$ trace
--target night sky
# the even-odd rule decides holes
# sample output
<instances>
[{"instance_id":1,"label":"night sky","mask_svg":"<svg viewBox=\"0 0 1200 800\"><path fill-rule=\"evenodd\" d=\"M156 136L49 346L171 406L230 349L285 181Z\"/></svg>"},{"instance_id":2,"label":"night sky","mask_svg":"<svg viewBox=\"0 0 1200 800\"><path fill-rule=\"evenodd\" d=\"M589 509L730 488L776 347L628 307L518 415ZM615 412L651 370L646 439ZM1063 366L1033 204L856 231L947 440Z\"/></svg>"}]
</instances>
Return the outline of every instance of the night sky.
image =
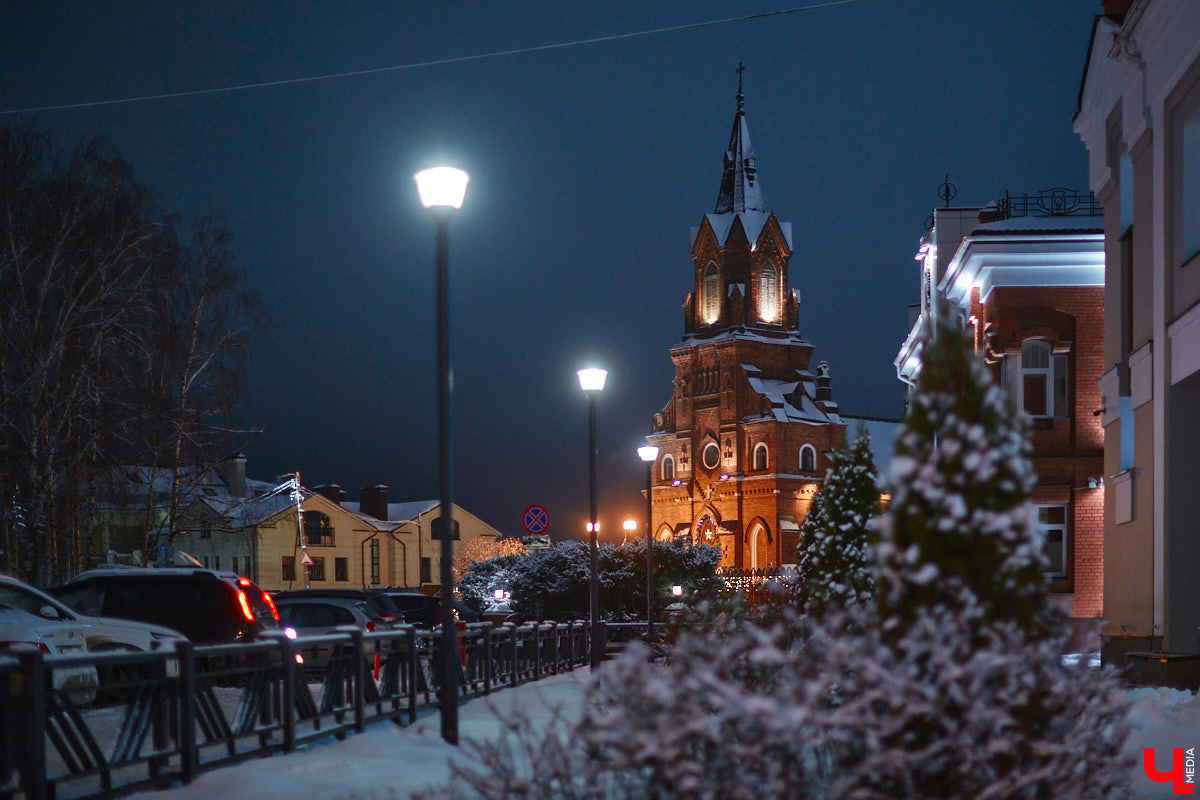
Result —
<instances>
[{"instance_id":1,"label":"night sky","mask_svg":"<svg viewBox=\"0 0 1200 800\"><path fill-rule=\"evenodd\" d=\"M1005 192L1086 186L1086 152L1071 126L1096 0L861 0L787 15L516 55L255 90L0 117L0 124L34 120L64 148L104 133L173 211L217 214L233 229L237 259L247 268L273 322L252 347L246 417L267 430L245 446L249 476L265 480L299 469L305 484L338 483L356 500L359 486L387 483L394 501L437 496L433 224L418 203L411 174L426 166L450 162L472 174L465 205L450 227L451 311L457 503L507 533L521 533L521 511L534 502L548 507L555 538L582 536L587 513L587 405L574 371L593 364L609 368L609 385L598 400L601 538L618 537L623 518L642 513L643 468L634 451L670 395L673 370L667 351L683 335L682 297L692 286L689 231L715 205L743 61L747 116L767 206L794 227L790 285L801 293L800 329L832 367L834 395L844 413L897 418L903 397L891 363L906 332L906 305L919 301L915 250L945 174L958 186L957 205L980 205ZM0 110L140 96L395 66L664 28L776 10L788 4L690 2L176 3L7 2L0 27Z\"/></svg>"}]
</instances>

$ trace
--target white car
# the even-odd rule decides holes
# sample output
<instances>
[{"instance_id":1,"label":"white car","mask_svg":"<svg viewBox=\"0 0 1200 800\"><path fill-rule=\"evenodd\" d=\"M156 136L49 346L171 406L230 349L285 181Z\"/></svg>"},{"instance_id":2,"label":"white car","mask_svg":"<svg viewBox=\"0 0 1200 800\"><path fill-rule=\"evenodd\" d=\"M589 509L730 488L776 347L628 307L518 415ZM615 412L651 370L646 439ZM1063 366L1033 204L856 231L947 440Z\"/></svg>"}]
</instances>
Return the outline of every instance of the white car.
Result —
<instances>
[{"instance_id":1,"label":"white car","mask_svg":"<svg viewBox=\"0 0 1200 800\"><path fill-rule=\"evenodd\" d=\"M0 652L10 652L22 647L37 648L48 656L67 656L84 655L87 651L83 630L72 622L52 621L0 603ZM67 691L71 700L79 704L87 704L95 699L99 682L95 666L57 667L51 659L47 659L47 666L52 672L54 689Z\"/></svg>"},{"instance_id":2,"label":"white car","mask_svg":"<svg viewBox=\"0 0 1200 800\"><path fill-rule=\"evenodd\" d=\"M119 618L91 616L79 613L45 592L12 577L0 575L0 605L20 610L48 621L66 622L82 630L88 651L94 653L119 651L134 652L149 652L165 647L173 648L174 643L185 638L182 634L162 626Z\"/></svg>"}]
</instances>

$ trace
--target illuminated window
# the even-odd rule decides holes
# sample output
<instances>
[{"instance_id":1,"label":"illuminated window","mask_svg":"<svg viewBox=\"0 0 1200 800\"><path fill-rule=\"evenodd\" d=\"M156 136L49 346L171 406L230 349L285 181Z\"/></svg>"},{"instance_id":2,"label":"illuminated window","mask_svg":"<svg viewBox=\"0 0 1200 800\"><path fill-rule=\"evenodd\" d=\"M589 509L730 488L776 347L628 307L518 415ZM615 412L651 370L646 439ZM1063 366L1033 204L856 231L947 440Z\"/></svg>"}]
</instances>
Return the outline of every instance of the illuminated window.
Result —
<instances>
[{"instance_id":1,"label":"illuminated window","mask_svg":"<svg viewBox=\"0 0 1200 800\"><path fill-rule=\"evenodd\" d=\"M303 514L305 538L308 546L334 546L334 533L332 523L329 517L321 512L307 511Z\"/></svg>"},{"instance_id":2,"label":"illuminated window","mask_svg":"<svg viewBox=\"0 0 1200 800\"><path fill-rule=\"evenodd\" d=\"M665 481L673 480L675 476L675 462L672 456L668 454L663 457L662 464L662 479Z\"/></svg>"},{"instance_id":3,"label":"illuminated window","mask_svg":"<svg viewBox=\"0 0 1200 800\"><path fill-rule=\"evenodd\" d=\"M1035 418L1064 417L1068 415L1067 392L1067 355L1053 355L1050 343L1043 340L1030 340L1023 343L1021 357L1020 404L1028 415Z\"/></svg>"},{"instance_id":4,"label":"illuminated window","mask_svg":"<svg viewBox=\"0 0 1200 800\"><path fill-rule=\"evenodd\" d=\"M801 447L800 454L800 473L816 473L816 450L811 444L806 444Z\"/></svg>"},{"instance_id":5,"label":"illuminated window","mask_svg":"<svg viewBox=\"0 0 1200 800\"><path fill-rule=\"evenodd\" d=\"M779 312L779 283L778 274L772 262L768 261L763 264L760 273L760 316L762 320L772 322L777 320Z\"/></svg>"},{"instance_id":6,"label":"illuminated window","mask_svg":"<svg viewBox=\"0 0 1200 800\"><path fill-rule=\"evenodd\" d=\"M1045 573L1049 578L1067 578L1067 548L1066 507L1062 505L1044 505L1037 507L1038 526L1043 538L1043 552L1046 560Z\"/></svg>"},{"instance_id":7,"label":"illuminated window","mask_svg":"<svg viewBox=\"0 0 1200 800\"><path fill-rule=\"evenodd\" d=\"M715 263L710 262L704 272L702 292L702 318L705 323L710 324L717 322L720 310L720 290L718 269Z\"/></svg>"},{"instance_id":8,"label":"illuminated window","mask_svg":"<svg viewBox=\"0 0 1200 800\"><path fill-rule=\"evenodd\" d=\"M767 465L768 451L767 447L764 443L760 443L755 446L753 453L753 469L759 471L763 471L767 469Z\"/></svg>"}]
</instances>

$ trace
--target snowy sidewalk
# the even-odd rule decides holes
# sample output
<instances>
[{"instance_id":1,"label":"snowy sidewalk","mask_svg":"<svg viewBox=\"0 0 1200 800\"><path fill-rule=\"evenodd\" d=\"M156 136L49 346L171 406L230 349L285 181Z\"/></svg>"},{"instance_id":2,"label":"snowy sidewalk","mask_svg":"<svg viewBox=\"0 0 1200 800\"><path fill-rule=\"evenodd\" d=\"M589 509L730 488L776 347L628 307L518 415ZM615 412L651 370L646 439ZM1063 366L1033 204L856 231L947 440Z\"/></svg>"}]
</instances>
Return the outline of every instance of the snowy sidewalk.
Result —
<instances>
[{"instance_id":1,"label":"snowy sidewalk","mask_svg":"<svg viewBox=\"0 0 1200 800\"><path fill-rule=\"evenodd\" d=\"M258 800L310 798L333 800L401 800L416 790L448 781L450 760L470 762L464 750L447 745L440 737L440 717L436 708L424 709L415 725L400 727L386 721L370 725L365 732L339 741L332 737L305 746L290 754L248 760L234 765L202 772L191 785L132 795L139 800L204 800L254 797ZM520 713L536 724L552 724L559 709L566 720L577 720L590 670L584 668L465 701L459 710L460 739L492 740L506 734L505 721Z\"/></svg>"}]
</instances>

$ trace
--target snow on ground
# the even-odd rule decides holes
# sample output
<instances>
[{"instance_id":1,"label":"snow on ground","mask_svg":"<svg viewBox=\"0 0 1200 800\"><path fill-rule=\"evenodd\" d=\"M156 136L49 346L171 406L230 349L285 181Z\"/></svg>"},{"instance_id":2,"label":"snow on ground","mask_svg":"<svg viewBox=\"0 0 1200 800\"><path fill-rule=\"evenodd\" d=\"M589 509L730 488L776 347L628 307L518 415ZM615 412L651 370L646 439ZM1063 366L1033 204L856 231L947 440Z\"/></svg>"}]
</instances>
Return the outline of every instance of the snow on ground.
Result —
<instances>
[{"instance_id":1,"label":"snow on ground","mask_svg":"<svg viewBox=\"0 0 1200 800\"><path fill-rule=\"evenodd\" d=\"M307 745L291 755L249 760L204 772L189 786L133 795L139 800L203 800L251 797L261 800L308 798L328 800L403 800L413 791L448 781L450 760L470 763L469 748L453 748L440 739L440 718L436 709L424 709L415 726L398 727L390 723L373 723L364 733L341 741L331 738ZM1200 698L1190 692L1168 689L1139 688L1130 691L1132 731L1124 751L1132 759L1131 798L1145 800L1174 797L1170 784L1150 782L1142 770L1142 748L1151 747L1158 751L1158 769L1169 769L1170 749L1200 747ZM506 734L505 720L521 713L537 725L562 724L578 717L588 670L582 669L466 701L460 708L460 731L463 739L491 740Z\"/></svg>"},{"instance_id":2,"label":"snow on ground","mask_svg":"<svg viewBox=\"0 0 1200 800\"><path fill-rule=\"evenodd\" d=\"M294 754L247 760L231 766L205 771L190 785L131 795L138 800L202 800L244 798L263 800L307 798L326 800L401 800L414 791L449 781L451 760L470 762L466 748L455 748L441 740L439 713L436 708L425 708L414 725L401 727L389 722L373 723L363 734L347 736L342 742L331 737L299 748ZM577 719L590 670L584 668L465 701L459 708L460 739L492 740L505 734L505 721L522 714L536 725L564 724Z\"/></svg>"}]
</instances>

